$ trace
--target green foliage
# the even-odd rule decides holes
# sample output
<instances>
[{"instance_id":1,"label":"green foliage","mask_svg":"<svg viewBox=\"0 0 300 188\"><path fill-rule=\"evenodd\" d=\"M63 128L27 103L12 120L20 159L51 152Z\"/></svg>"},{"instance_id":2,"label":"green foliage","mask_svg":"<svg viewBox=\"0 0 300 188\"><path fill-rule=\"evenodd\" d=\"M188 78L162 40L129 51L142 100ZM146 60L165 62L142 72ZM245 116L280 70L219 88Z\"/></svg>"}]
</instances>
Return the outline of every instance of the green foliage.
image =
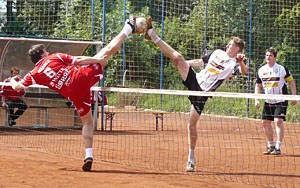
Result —
<instances>
[{"instance_id":1,"label":"green foliage","mask_svg":"<svg viewBox=\"0 0 300 188\"><path fill-rule=\"evenodd\" d=\"M94 32L92 29L93 25L95 25L95 21L97 23L101 22L102 18L102 14L96 14L92 15L92 11L91 1L69 1L65 0L61 2L59 16L60 20L55 23L55 27L53 35L56 38L79 39L78 38L86 40L90 40L98 36L92 36L92 30L94 34L95 33L100 33L100 27L94 27ZM99 1L95 1L94 12L101 13L101 4ZM94 24L92 21L92 16L94 16Z\"/></svg>"},{"instance_id":2,"label":"green foliage","mask_svg":"<svg viewBox=\"0 0 300 188\"><path fill-rule=\"evenodd\" d=\"M297 87L300 88L300 72L299 68L300 56L300 5L299 0L283 1L278 0L270 1L253 0L250 8L250 1L230 1L224 0L190 1L191 3L180 0L167 1L155 0L140 1L130 0L126 1L126 8L123 1L106 1L106 15L103 14L103 6L102 1L94 1L94 8L91 1L75 0L57 0L55 1L16 1L12 19L6 22L1 20L4 25L1 29L1 35L33 36L47 38L57 38L87 40L102 40L106 43L112 40L121 30L128 14L124 15L124 9L131 14L147 17L149 15L153 16L155 30L163 39L188 60L201 58L204 54L217 48L223 48L228 41L229 37L233 35L239 36L246 41L246 55L250 58L248 64L250 72L250 78L243 76L234 77L224 83L217 91L242 92L253 92L256 71L264 61L265 50L272 46L278 50L278 61L288 67L296 80ZM120 85L125 70L129 70L126 77L126 87L142 87L145 80L150 83L150 88L160 88L160 72L162 71L163 89L177 89L184 90L179 73L171 61L165 57L161 58L161 54L156 45L151 42L144 40L143 36L131 35L124 43L124 48L117 54L110 58L106 71L105 86L113 86ZM251 101L232 101L228 99L228 103L233 108L229 108L216 98L209 100L205 110L209 113L218 113L213 111L218 109L225 115L247 115L247 105L249 105L250 117L256 117L261 116L252 107ZM174 101L165 98L158 95L154 95L148 100L142 97L141 101L149 108L159 107L162 100L165 110L179 110L174 107ZM288 118L297 117L292 110L288 112ZM190 104L186 96L185 101L187 105L183 110L189 109ZM105 29L101 24L105 16ZM163 21L161 15L165 16ZM299 107L294 108L299 111ZM250 31L250 22L252 26Z\"/></svg>"}]
</instances>

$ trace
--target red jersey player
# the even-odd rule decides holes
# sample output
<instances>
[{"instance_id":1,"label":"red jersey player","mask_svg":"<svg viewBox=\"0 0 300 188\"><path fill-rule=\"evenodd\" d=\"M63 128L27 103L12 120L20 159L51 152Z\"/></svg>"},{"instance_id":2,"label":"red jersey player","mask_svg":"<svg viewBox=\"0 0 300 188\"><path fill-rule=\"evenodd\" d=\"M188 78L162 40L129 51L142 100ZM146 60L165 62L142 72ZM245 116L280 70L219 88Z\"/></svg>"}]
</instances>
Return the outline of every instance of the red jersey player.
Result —
<instances>
[{"instance_id":1,"label":"red jersey player","mask_svg":"<svg viewBox=\"0 0 300 188\"><path fill-rule=\"evenodd\" d=\"M102 67L105 67L109 58L120 50L123 42L131 33L135 33L139 31L138 25L136 17L131 17L126 22L121 32L106 46L93 57L85 56L74 56L61 53L57 53L50 55L42 44L32 46L28 53L28 54L35 66L21 81L19 81L12 79L12 85L15 90L24 89L33 84L45 85L61 94L72 101L81 118L83 124L82 133L86 149L84 163L82 167L83 171L91 171L93 160L93 152L92 148L93 142L93 120L91 110L91 101L90 88L102 78Z\"/></svg>"},{"instance_id":2,"label":"red jersey player","mask_svg":"<svg viewBox=\"0 0 300 188\"><path fill-rule=\"evenodd\" d=\"M27 105L26 104L22 99L23 95L24 97L25 92L24 90L16 91L10 86L3 86L2 89L2 108L3 108L7 109L8 113L8 125L11 126L15 125L16 124L15 120L19 118L25 111L27 109ZM20 71L18 67L12 67L10 72L12 76L4 80L4 82L10 82L10 81L13 76L17 76L20 77L19 73Z\"/></svg>"}]
</instances>

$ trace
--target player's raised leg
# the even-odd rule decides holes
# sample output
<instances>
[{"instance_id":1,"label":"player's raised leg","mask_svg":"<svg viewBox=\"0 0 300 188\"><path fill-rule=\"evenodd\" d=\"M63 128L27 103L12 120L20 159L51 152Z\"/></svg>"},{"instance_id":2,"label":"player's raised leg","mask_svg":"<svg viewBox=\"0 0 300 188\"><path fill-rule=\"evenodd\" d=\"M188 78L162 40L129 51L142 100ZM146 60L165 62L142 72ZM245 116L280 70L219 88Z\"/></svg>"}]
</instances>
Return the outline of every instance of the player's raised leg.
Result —
<instances>
[{"instance_id":1,"label":"player's raised leg","mask_svg":"<svg viewBox=\"0 0 300 188\"><path fill-rule=\"evenodd\" d=\"M147 31L148 26L145 19L141 17L130 16L129 19L126 20L122 30L114 39L110 41L108 45L107 45L97 53L94 57L97 57L105 60L101 64L101 66L104 67L107 65L107 61L109 58L120 50L122 45L124 41L130 34L135 33L143 33Z\"/></svg>"},{"instance_id":2,"label":"player's raised leg","mask_svg":"<svg viewBox=\"0 0 300 188\"><path fill-rule=\"evenodd\" d=\"M190 65L186 62L184 58L180 53L175 50L158 36L155 31L152 25L152 19L150 18L146 21L148 21L149 28L145 36L146 39L149 39L153 41L160 49L163 54L172 60L173 64L177 67L178 71L181 76L182 80L186 80Z\"/></svg>"}]
</instances>

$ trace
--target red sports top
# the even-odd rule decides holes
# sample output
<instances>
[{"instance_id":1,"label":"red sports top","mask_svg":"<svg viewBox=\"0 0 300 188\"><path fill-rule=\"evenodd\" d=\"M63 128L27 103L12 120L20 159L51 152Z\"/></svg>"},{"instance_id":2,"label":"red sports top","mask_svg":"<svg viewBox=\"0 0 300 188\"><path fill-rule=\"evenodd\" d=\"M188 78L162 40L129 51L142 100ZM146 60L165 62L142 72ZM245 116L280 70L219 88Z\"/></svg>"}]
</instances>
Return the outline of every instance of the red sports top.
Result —
<instances>
[{"instance_id":1,"label":"red sports top","mask_svg":"<svg viewBox=\"0 0 300 188\"><path fill-rule=\"evenodd\" d=\"M74 64L76 60L75 57L67 54L60 53L56 53L47 56L38 62L33 69L33 70L28 73L21 82L25 87L35 84L43 85L48 87L59 93L66 98L70 99L74 104L80 116L85 115L90 109L91 103L91 99L90 88L102 78L102 67L98 64L83 65L79 66L75 65Z\"/></svg>"}]
</instances>

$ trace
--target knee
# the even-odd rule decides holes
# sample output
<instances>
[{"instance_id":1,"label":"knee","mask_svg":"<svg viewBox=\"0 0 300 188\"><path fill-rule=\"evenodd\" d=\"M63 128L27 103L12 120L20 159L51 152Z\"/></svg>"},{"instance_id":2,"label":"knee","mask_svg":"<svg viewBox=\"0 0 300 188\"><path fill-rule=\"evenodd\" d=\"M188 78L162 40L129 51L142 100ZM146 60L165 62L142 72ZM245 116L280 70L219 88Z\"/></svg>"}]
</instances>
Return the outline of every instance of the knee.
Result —
<instances>
[{"instance_id":1,"label":"knee","mask_svg":"<svg viewBox=\"0 0 300 188\"><path fill-rule=\"evenodd\" d=\"M93 137L93 126L87 125L83 125L82 131L82 135L84 138L85 139L92 139Z\"/></svg>"},{"instance_id":2,"label":"knee","mask_svg":"<svg viewBox=\"0 0 300 188\"><path fill-rule=\"evenodd\" d=\"M269 121L267 121L263 120L262 123L263 127L267 127L271 126L271 122Z\"/></svg>"},{"instance_id":3,"label":"knee","mask_svg":"<svg viewBox=\"0 0 300 188\"><path fill-rule=\"evenodd\" d=\"M275 126L279 126L283 124L283 119L281 118L275 118L274 121Z\"/></svg>"},{"instance_id":4,"label":"knee","mask_svg":"<svg viewBox=\"0 0 300 188\"><path fill-rule=\"evenodd\" d=\"M174 57L173 61L175 66L177 66L181 63L185 61L184 58L180 53L176 52L174 53Z\"/></svg>"}]
</instances>

